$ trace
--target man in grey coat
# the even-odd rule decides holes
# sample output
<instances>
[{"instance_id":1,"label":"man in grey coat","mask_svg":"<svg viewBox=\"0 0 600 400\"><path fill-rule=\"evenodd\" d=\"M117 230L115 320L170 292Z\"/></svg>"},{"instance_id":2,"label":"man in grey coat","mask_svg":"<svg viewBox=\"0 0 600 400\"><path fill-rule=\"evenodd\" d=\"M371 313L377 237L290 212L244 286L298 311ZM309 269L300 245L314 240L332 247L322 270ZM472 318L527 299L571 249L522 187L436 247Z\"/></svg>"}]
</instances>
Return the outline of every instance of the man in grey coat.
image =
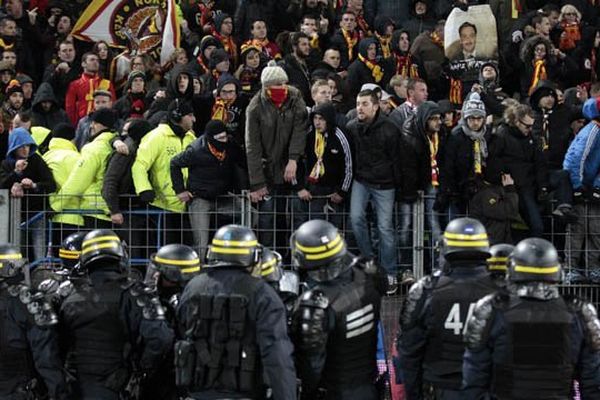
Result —
<instances>
[{"instance_id":1,"label":"man in grey coat","mask_svg":"<svg viewBox=\"0 0 600 400\"><path fill-rule=\"evenodd\" d=\"M296 184L297 163L305 148L308 118L305 103L299 90L287 84L288 80L287 73L272 60L263 70L261 76L262 89L253 97L246 111L246 123L245 138L250 187L250 197L252 202L259 203L259 229L263 230L260 241L266 246L273 248L274 216L278 211L285 212L285 195L289 194Z\"/></svg>"}]
</instances>

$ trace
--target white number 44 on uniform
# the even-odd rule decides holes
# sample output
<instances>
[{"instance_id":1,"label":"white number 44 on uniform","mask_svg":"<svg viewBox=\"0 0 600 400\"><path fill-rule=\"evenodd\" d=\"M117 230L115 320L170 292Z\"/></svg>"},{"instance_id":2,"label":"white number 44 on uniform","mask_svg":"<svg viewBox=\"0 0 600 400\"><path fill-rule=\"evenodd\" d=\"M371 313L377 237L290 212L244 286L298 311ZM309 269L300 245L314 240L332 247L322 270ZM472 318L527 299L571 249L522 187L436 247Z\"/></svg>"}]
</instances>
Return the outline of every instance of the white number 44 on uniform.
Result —
<instances>
[{"instance_id":1,"label":"white number 44 on uniform","mask_svg":"<svg viewBox=\"0 0 600 400\"><path fill-rule=\"evenodd\" d=\"M460 303L454 303L451 308L446 319L444 324L444 328L453 331L454 335L460 335L465 333L467 325L466 322L468 321L472 314L476 303L470 303L465 321L461 321L461 307Z\"/></svg>"}]
</instances>

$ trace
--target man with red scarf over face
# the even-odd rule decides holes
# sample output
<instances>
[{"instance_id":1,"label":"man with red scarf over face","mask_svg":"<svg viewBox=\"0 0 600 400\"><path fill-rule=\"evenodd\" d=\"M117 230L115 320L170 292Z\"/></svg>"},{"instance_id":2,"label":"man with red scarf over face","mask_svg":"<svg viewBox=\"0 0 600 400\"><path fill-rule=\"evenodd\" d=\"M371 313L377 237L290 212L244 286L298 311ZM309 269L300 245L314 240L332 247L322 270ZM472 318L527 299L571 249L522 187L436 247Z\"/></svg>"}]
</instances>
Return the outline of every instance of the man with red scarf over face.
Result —
<instances>
[{"instance_id":1,"label":"man with red scarf over face","mask_svg":"<svg viewBox=\"0 0 600 400\"><path fill-rule=\"evenodd\" d=\"M273 219L276 214L285 215L285 198L280 196L290 194L296 185L297 162L304 150L305 146L308 117L305 103L299 90L287 84L288 80L286 72L272 60L263 70L261 74L262 89L250 102L246 112L245 142L252 202L259 203L259 230L263 233L259 241L267 247L273 247Z\"/></svg>"}]
</instances>

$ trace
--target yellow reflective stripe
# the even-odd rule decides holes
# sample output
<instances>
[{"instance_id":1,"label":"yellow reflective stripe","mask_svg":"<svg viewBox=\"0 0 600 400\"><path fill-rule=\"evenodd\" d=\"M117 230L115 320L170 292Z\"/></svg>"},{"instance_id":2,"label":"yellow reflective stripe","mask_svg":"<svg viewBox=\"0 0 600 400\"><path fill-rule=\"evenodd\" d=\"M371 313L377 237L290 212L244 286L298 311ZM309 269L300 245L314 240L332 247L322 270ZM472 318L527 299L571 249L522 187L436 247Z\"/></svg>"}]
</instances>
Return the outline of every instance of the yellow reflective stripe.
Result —
<instances>
[{"instance_id":1,"label":"yellow reflective stripe","mask_svg":"<svg viewBox=\"0 0 600 400\"><path fill-rule=\"evenodd\" d=\"M549 267L523 266L524 265L515 265L514 270L516 271L514 272L519 272L537 274L552 274L558 272L560 269L560 265Z\"/></svg>"},{"instance_id":2,"label":"yellow reflective stripe","mask_svg":"<svg viewBox=\"0 0 600 400\"><path fill-rule=\"evenodd\" d=\"M341 236L338 234L331 242L321 246L309 247L304 246L300 245L296 240L295 244L296 248L305 253L317 253L325 251L334 247L337 247L338 245L342 240Z\"/></svg>"},{"instance_id":3,"label":"yellow reflective stripe","mask_svg":"<svg viewBox=\"0 0 600 400\"><path fill-rule=\"evenodd\" d=\"M192 273L200 271L200 266L193 266L195 267L183 268L181 269L181 273L183 274Z\"/></svg>"},{"instance_id":4,"label":"yellow reflective stripe","mask_svg":"<svg viewBox=\"0 0 600 400\"><path fill-rule=\"evenodd\" d=\"M21 259L23 258L21 254L0 254L0 260L12 260Z\"/></svg>"},{"instance_id":5,"label":"yellow reflective stripe","mask_svg":"<svg viewBox=\"0 0 600 400\"><path fill-rule=\"evenodd\" d=\"M110 243L96 244L93 245L88 248L83 249L81 254L83 255L91 252L97 250L107 248L118 247L119 243L112 242L108 242Z\"/></svg>"},{"instance_id":6,"label":"yellow reflective stripe","mask_svg":"<svg viewBox=\"0 0 600 400\"><path fill-rule=\"evenodd\" d=\"M307 260L320 260L334 255L340 252L344 247L344 243L340 242L336 247L326 252L318 254L307 254L306 257Z\"/></svg>"},{"instance_id":7,"label":"yellow reflective stripe","mask_svg":"<svg viewBox=\"0 0 600 400\"><path fill-rule=\"evenodd\" d=\"M227 248L217 247L211 246L211 251L215 253L226 254L231 254L250 255L251 253L251 249L242 248L238 249L232 248Z\"/></svg>"},{"instance_id":8,"label":"yellow reflective stripe","mask_svg":"<svg viewBox=\"0 0 600 400\"><path fill-rule=\"evenodd\" d=\"M230 247L228 246L241 247L253 247L258 245L258 241L257 240L245 241L237 241L225 240L213 239L212 242L213 245Z\"/></svg>"},{"instance_id":9,"label":"yellow reflective stripe","mask_svg":"<svg viewBox=\"0 0 600 400\"><path fill-rule=\"evenodd\" d=\"M262 276L266 276L274 272L275 269L274 266L269 266L271 267L263 268L261 269L260 274Z\"/></svg>"},{"instance_id":10,"label":"yellow reflective stripe","mask_svg":"<svg viewBox=\"0 0 600 400\"><path fill-rule=\"evenodd\" d=\"M266 262L261 264L261 268L268 268L274 266L277 262L278 261L277 258L274 258Z\"/></svg>"},{"instance_id":11,"label":"yellow reflective stripe","mask_svg":"<svg viewBox=\"0 0 600 400\"><path fill-rule=\"evenodd\" d=\"M483 241L473 241L471 242L467 241L463 241L447 240L446 243L448 246L465 247L485 247L489 246L489 242L487 240Z\"/></svg>"},{"instance_id":12,"label":"yellow reflective stripe","mask_svg":"<svg viewBox=\"0 0 600 400\"><path fill-rule=\"evenodd\" d=\"M508 259L508 257L491 257L486 260L490 263L506 263Z\"/></svg>"},{"instance_id":13,"label":"yellow reflective stripe","mask_svg":"<svg viewBox=\"0 0 600 400\"><path fill-rule=\"evenodd\" d=\"M507 271L507 267L504 265L497 265L493 264L488 266L488 270L499 271Z\"/></svg>"},{"instance_id":14,"label":"yellow reflective stripe","mask_svg":"<svg viewBox=\"0 0 600 400\"><path fill-rule=\"evenodd\" d=\"M121 239L117 236L111 235L107 235L109 236L103 236L89 239L83 242L82 247L85 247L95 243L103 241L114 240L120 243Z\"/></svg>"},{"instance_id":15,"label":"yellow reflective stripe","mask_svg":"<svg viewBox=\"0 0 600 400\"><path fill-rule=\"evenodd\" d=\"M193 266L201 264L199 259L187 260L176 260L168 259L157 256L154 259L154 261L159 262L164 264L168 264L178 266Z\"/></svg>"},{"instance_id":16,"label":"yellow reflective stripe","mask_svg":"<svg viewBox=\"0 0 600 400\"><path fill-rule=\"evenodd\" d=\"M463 240L487 240L488 238L487 234L485 233L469 235L467 234L460 234L448 232L444 232L444 237L448 239Z\"/></svg>"},{"instance_id":17,"label":"yellow reflective stripe","mask_svg":"<svg viewBox=\"0 0 600 400\"><path fill-rule=\"evenodd\" d=\"M59 249L59 257L67 259L79 259L81 252L77 251L73 251L61 249Z\"/></svg>"}]
</instances>

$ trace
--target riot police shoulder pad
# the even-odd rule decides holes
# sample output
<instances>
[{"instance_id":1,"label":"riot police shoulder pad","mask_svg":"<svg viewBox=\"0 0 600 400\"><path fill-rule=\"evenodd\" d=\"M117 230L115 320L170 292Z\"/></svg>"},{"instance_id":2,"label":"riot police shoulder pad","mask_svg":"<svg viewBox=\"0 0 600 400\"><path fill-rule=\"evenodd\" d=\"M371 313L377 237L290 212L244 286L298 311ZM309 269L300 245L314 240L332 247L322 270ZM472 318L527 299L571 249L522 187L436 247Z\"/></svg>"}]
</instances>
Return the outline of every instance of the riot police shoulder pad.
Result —
<instances>
[{"instance_id":1,"label":"riot police shoulder pad","mask_svg":"<svg viewBox=\"0 0 600 400\"><path fill-rule=\"evenodd\" d=\"M75 290L75 286L71 280L67 280L65 281L60 283L59 287L58 288L57 293L61 298L65 298L72 294Z\"/></svg>"},{"instance_id":2,"label":"riot police shoulder pad","mask_svg":"<svg viewBox=\"0 0 600 400\"><path fill-rule=\"evenodd\" d=\"M598 319L597 311L594 305L575 296L564 296L565 301L570 309L578 315L583 321L589 343L594 351L600 351L600 322Z\"/></svg>"},{"instance_id":3,"label":"riot police shoulder pad","mask_svg":"<svg viewBox=\"0 0 600 400\"><path fill-rule=\"evenodd\" d=\"M133 299L136 305L142 309L143 318L147 320L161 320L165 318L165 310L158 297L157 297L155 289L139 281L134 281L129 287L129 292Z\"/></svg>"},{"instance_id":4,"label":"riot police shoulder pad","mask_svg":"<svg viewBox=\"0 0 600 400\"><path fill-rule=\"evenodd\" d=\"M436 278L428 275L422 278L412 285L405 300L403 310L400 317L401 326L405 329L409 328L416 322L416 318L419 313L420 307L426 297L427 292L431 290L435 284Z\"/></svg>"},{"instance_id":5,"label":"riot police shoulder pad","mask_svg":"<svg viewBox=\"0 0 600 400\"><path fill-rule=\"evenodd\" d=\"M478 300L473 311L473 314L467 322L467 327L464 336L464 341L468 349L477 349L486 344L488 336L491 321L493 319L495 304L502 300L498 294L492 293Z\"/></svg>"},{"instance_id":6,"label":"riot police shoulder pad","mask_svg":"<svg viewBox=\"0 0 600 400\"><path fill-rule=\"evenodd\" d=\"M306 307L311 307L325 309L329 306L329 300L323 291L316 289L310 290L304 293L303 294L300 299L300 305Z\"/></svg>"},{"instance_id":7,"label":"riot police shoulder pad","mask_svg":"<svg viewBox=\"0 0 600 400\"><path fill-rule=\"evenodd\" d=\"M30 317L34 321L35 325L42 327L47 327L55 325L58 323L58 318L51 305L46 299L43 292L35 292L25 285L19 285L18 291L18 295L19 300L26 308Z\"/></svg>"}]
</instances>

